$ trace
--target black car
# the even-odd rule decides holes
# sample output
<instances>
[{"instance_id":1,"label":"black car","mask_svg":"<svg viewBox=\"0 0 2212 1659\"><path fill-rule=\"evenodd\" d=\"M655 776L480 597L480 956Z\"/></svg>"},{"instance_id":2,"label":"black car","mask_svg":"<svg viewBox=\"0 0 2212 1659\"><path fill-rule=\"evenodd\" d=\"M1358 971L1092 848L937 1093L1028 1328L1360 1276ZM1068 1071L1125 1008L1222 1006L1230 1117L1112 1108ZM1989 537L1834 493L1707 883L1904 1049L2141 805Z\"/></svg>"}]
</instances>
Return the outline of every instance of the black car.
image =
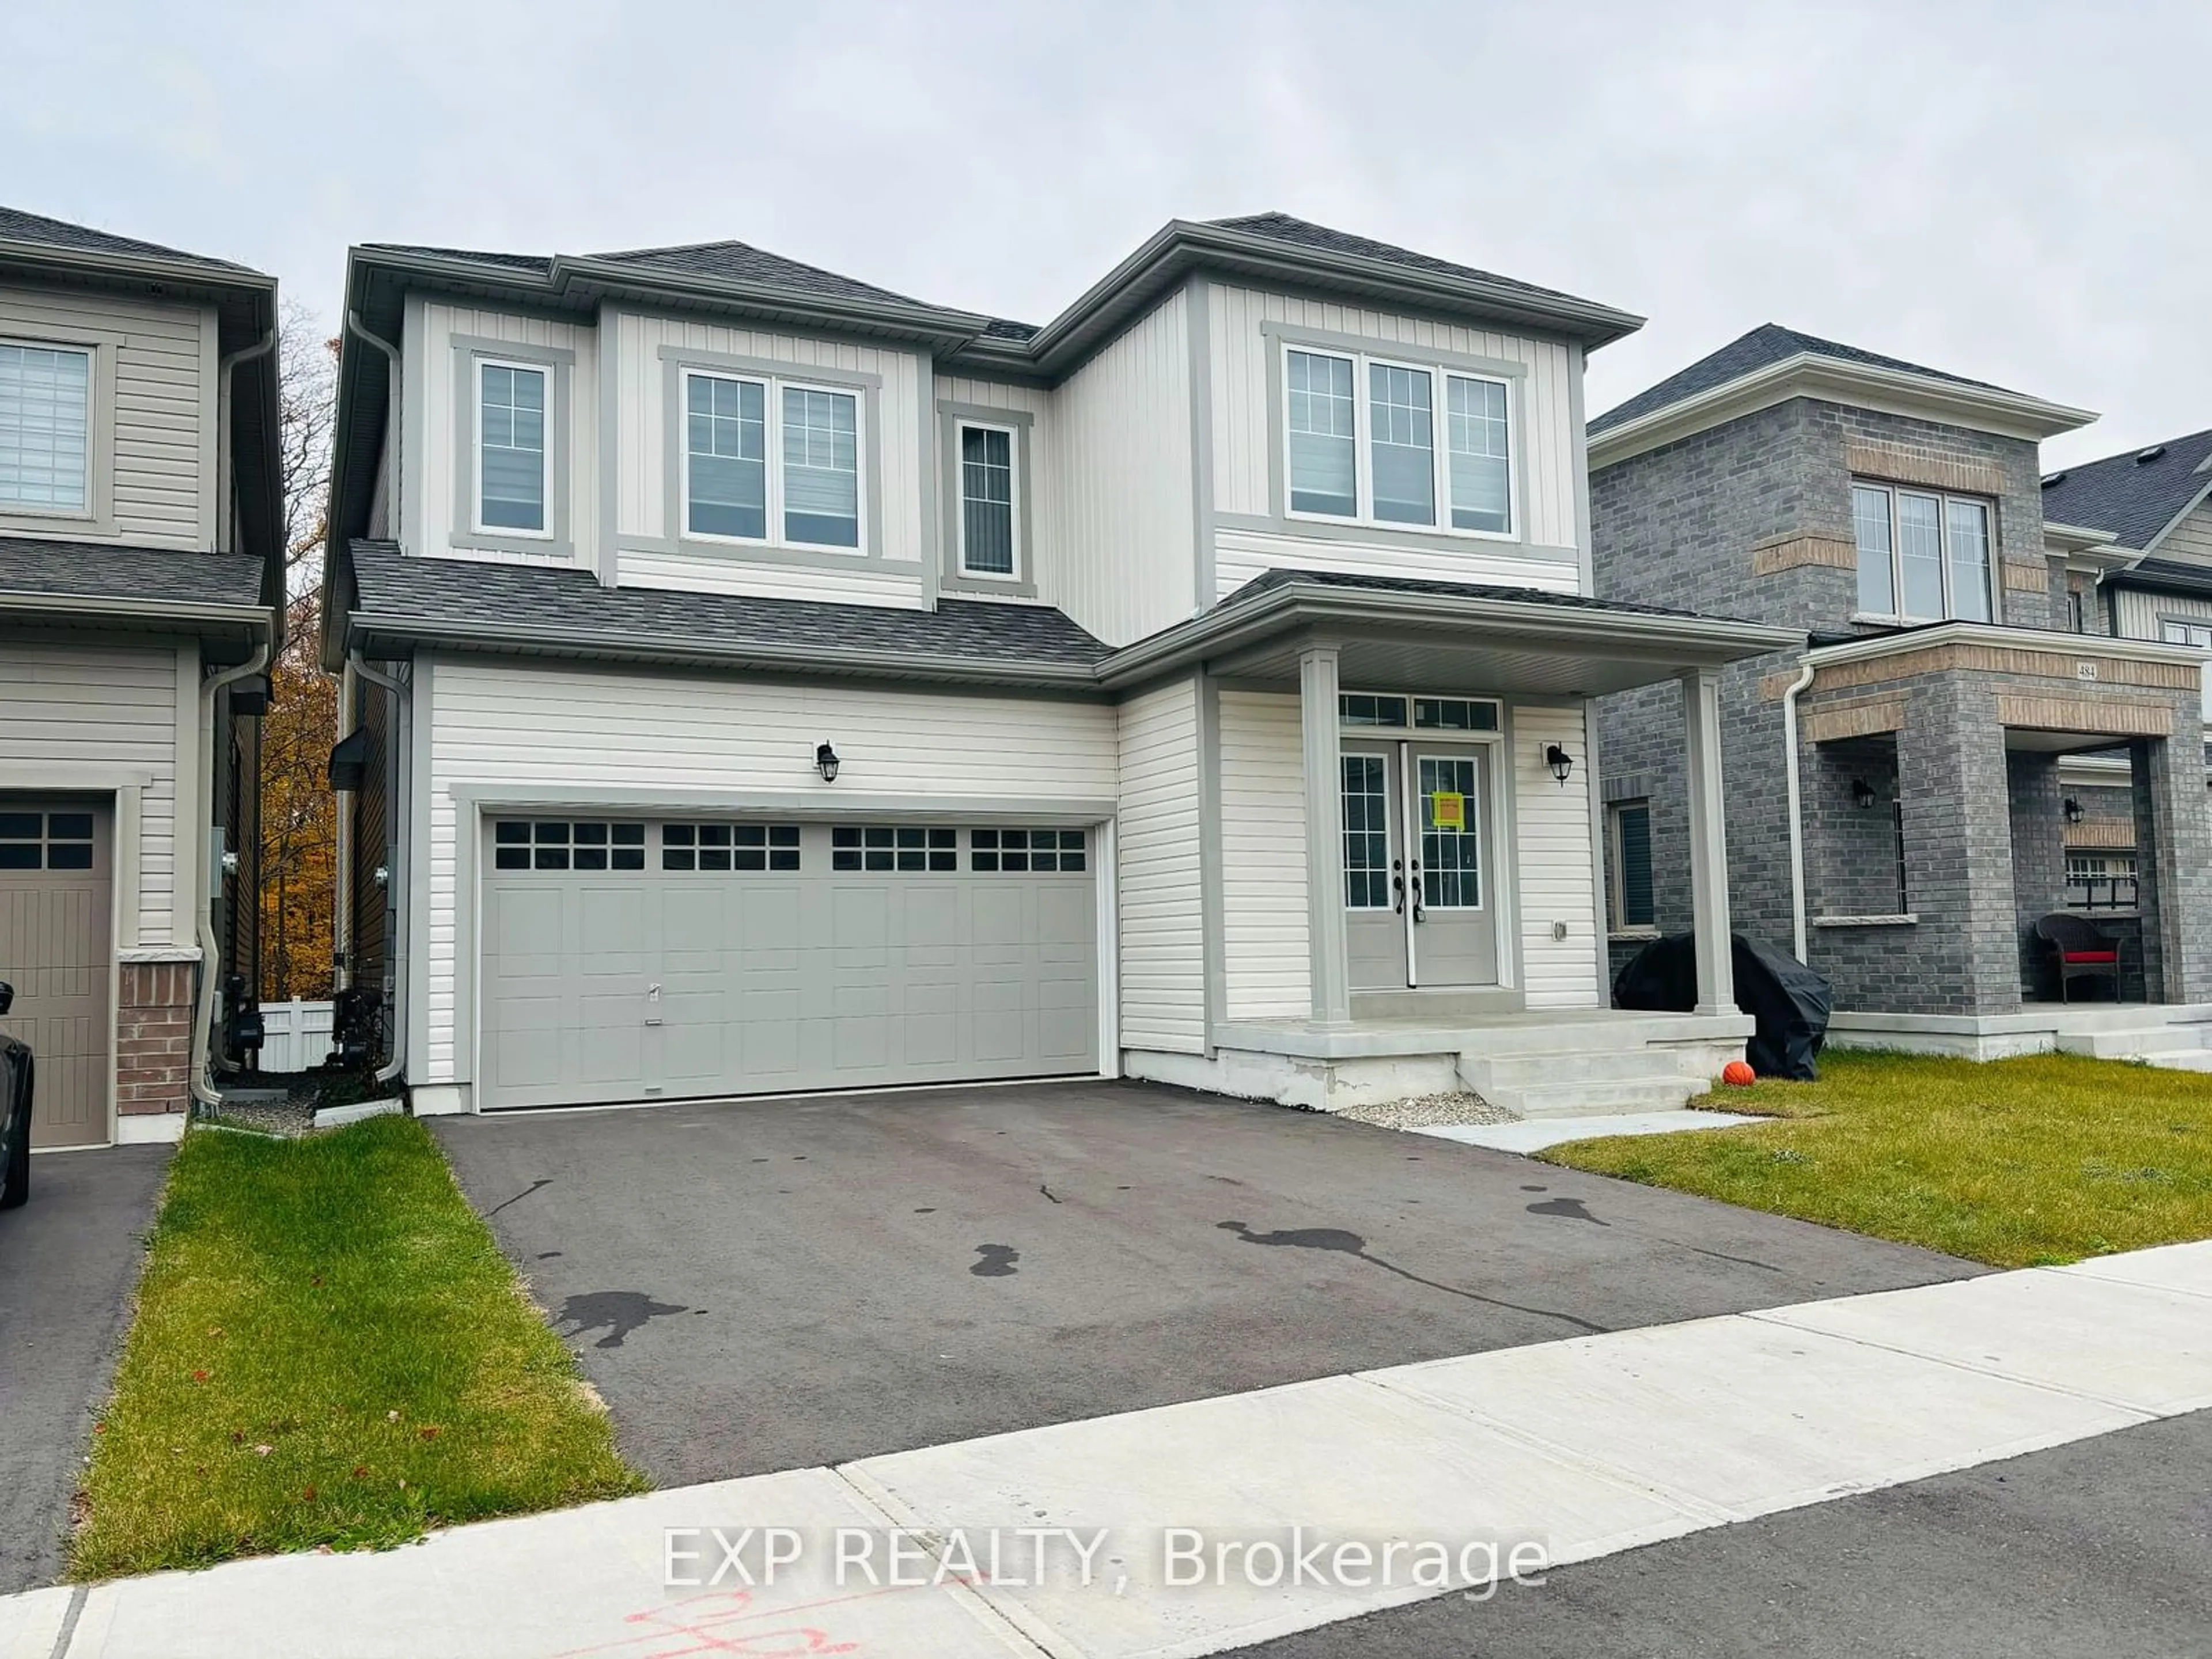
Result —
<instances>
[{"instance_id":1,"label":"black car","mask_svg":"<svg viewBox=\"0 0 2212 1659\"><path fill-rule=\"evenodd\" d=\"M28 1195L29 1161L33 1087L33 1057L27 1045L11 1036L0 1035L0 1210L22 1206ZM0 1017L4 1017L13 1005L14 987L0 981Z\"/></svg>"}]
</instances>

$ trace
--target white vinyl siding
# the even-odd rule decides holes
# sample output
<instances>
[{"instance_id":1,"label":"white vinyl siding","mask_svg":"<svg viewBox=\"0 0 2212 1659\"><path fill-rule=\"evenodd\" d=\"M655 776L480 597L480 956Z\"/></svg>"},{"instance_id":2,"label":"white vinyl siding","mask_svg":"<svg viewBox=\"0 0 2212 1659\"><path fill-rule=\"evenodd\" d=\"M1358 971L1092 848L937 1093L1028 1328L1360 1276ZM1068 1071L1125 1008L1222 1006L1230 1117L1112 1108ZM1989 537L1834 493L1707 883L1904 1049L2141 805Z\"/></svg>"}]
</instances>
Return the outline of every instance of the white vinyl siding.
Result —
<instances>
[{"instance_id":1,"label":"white vinyl siding","mask_svg":"<svg viewBox=\"0 0 2212 1659\"><path fill-rule=\"evenodd\" d=\"M1525 996L1529 1009L1602 1006L1595 951L1595 855L1588 788L1589 746L1580 708L1522 706L1514 710L1512 744L1516 856ZM1554 780L1542 759L1547 744L1563 745L1578 762L1564 786ZM1565 938L1554 939L1554 923L1565 923Z\"/></svg>"},{"instance_id":2,"label":"white vinyl siding","mask_svg":"<svg viewBox=\"0 0 2212 1659\"><path fill-rule=\"evenodd\" d=\"M906 797L1021 798L1045 809L1056 801L1111 801L1116 787L1116 726L1110 707L1072 702L893 692L879 687L835 687L572 670L517 668L441 659L433 663L426 708L416 712L430 744L426 1082L455 1081L468 1057L457 1054L455 786L473 783L679 792L818 791L824 812L858 793ZM836 786L824 786L813 769L816 744L833 740L843 764Z\"/></svg>"},{"instance_id":3,"label":"white vinyl siding","mask_svg":"<svg viewBox=\"0 0 2212 1659\"><path fill-rule=\"evenodd\" d=\"M1229 1018L1306 1018L1310 1009L1301 700L1295 695L1220 692L1219 728L1224 933L1226 1013Z\"/></svg>"},{"instance_id":4,"label":"white vinyl siding","mask_svg":"<svg viewBox=\"0 0 2212 1659\"><path fill-rule=\"evenodd\" d=\"M571 526L578 564L598 568L598 406L596 331L591 325L409 297L406 314L403 384L407 425L401 445L401 539L409 552L507 562L571 562L557 549L503 551L474 546L476 481L465 472L456 480L455 466L475 467L475 434L453 430L455 420L473 417L478 363L500 360L496 344L477 354L456 353L455 337L574 355L565 400L556 395L562 369L548 372L546 444L549 454L569 456L568 467L550 471L545 523ZM489 532L528 543L529 532L486 526ZM566 402L569 430L563 435L556 424L562 401ZM546 370L547 365L520 356L514 360L526 369Z\"/></svg>"},{"instance_id":5,"label":"white vinyl siding","mask_svg":"<svg viewBox=\"0 0 2212 1659\"><path fill-rule=\"evenodd\" d=\"M0 339L30 345L88 349L93 356L88 455L90 474L85 523L70 522L70 535L204 551L216 547L216 343L213 308L86 292L0 287ZM0 528L56 531L52 508L17 509L0 500Z\"/></svg>"},{"instance_id":6,"label":"white vinyl siding","mask_svg":"<svg viewBox=\"0 0 2212 1659\"><path fill-rule=\"evenodd\" d=\"M176 650L18 644L0 647L0 787L7 787L6 769L91 768L141 775L139 848L136 877L139 906L134 929L141 945L196 945L197 940L176 939L177 723L179 702L179 665ZM125 890L125 872L117 866L118 892ZM128 850L118 842L118 859Z\"/></svg>"},{"instance_id":7,"label":"white vinyl siding","mask_svg":"<svg viewBox=\"0 0 2212 1659\"><path fill-rule=\"evenodd\" d=\"M1206 1042L1203 954L1196 686L1186 679L1131 699L1120 708L1119 896L1121 1045L1126 1048L1200 1053Z\"/></svg>"},{"instance_id":8,"label":"white vinyl siding","mask_svg":"<svg viewBox=\"0 0 2212 1659\"><path fill-rule=\"evenodd\" d=\"M89 349L50 346L0 339L0 507L88 516L91 505L90 448L94 356Z\"/></svg>"},{"instance_id":9,"label":"white vinyl siding","mask_svg":"<svg viewBox=\"0 0 2212 1659\"><path fill-rule=\"evenodd\" d=\"M1343 570L1436 580L1530 587L1571 594L1579 591L1580 565L1566 559L1538 560L1528 557L1512 543L1474 540L1448 547L1382 547L1317 541L1278 532L1224 527L1216 532L1216 599L1224 599L1268 568Z\"/></svg>"},{"instance_id":10,"label":"white vinyl siding","mask_svg":"<svg viewBox=\"0 0 2212 1659\"><path fill-rule=\"evenodd\" d=\"M1186 618L1197 608L1187 300L1179 289L1085 363L1054 392L1052 420L1036 434L1042 472L1053 482L1035 503L1040 544L1032 562L1040 599L1060 607L1081 626L1112 645L1127 644ZM1054 526L1049 544L1042 526Z\"/></svg>"},{"instance_id":11,"label":"white vinyl siding","mask_svg":"<svg viewBox=\"0 0 2212 1659\"><path fill-rule=\"evenodd\" d=\"M1359 306L1217 283L1208 284L1214 507L1220 513L1264 518L1281 508L1271 497L1273 477L1284 471L1273 448L1281 428L1271 404L1271 361L1285 349L1280 339L1262 331L1265 323L1359 338L1376 357L1419 365L1425 352L1519 364L1524 371L1507 402L1516 404L1521 428L1513 434L1526 500L1517 503L1516 538L1533 546L1571 549L1576 546L1577 446L1573 415L1580 354L1571 345L1367 309ZM1339 567L1419 576L1432 572L1397 567L1419 550L1345 546ZM1451 436L1449 419L1439 422L1448 448ZM1292 346L1329 355L1329 346Z\"/></svg>"},{"instance_id":12,"label":"white vinyl siding","mask_svg":"<svg viewBox=\"0 0 2212 1659\"><path fill-rule=\"evenodd\" d=\"M617 428L614 453L618 580L622 585L918 608L923 605L923 469L935 466L937 411L922 408L931 374L927 357L902 348L832 340L763 326L747 327L605 309ZM807 555L804 562L784 563L736 548L705 552L676 546L683 529L669 517L669 447L684 449L688 435L667 431L669 362L662 350L744 360L744 368L699 365L699 372L770 386L765 409L773 422L783 413L776 383L805 387L817 376L832 396L851 397L851 389L828 381L833 374L876 377L882 384L873 404L875 429L856 431L852 441L863 498L872 455L881 500L861 505L857 543L881 556L863 558L854 544L787 543L780 514L768 519L776 543ZM766 434L766 454L781 475L789 437Z\"/></svg>"}]
</instances>

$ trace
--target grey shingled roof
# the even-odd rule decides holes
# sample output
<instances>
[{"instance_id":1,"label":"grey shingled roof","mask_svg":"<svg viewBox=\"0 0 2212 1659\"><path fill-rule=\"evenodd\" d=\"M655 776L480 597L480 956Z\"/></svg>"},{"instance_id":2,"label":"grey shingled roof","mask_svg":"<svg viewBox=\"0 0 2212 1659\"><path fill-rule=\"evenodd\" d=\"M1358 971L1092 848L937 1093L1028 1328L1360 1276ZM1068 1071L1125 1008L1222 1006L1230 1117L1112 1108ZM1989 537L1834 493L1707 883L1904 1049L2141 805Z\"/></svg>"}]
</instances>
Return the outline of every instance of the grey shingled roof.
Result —
<instances>
[{"instance_id":1,"label":"grey shingled roof","mask_svg":"<svg viewBox=\"0 0 2212 1659\"><path fill-rule=\"evenodd\" d=\"M0 205L0 242L26 243L71 252L157 259L204 267L211 272L256 276L263 275L241 264L188 252Z\"/></svg>"},{"instance_id":2,"label":"grey shingled roof","mask_svg":"<svg viewBox=\"0 0 2212 1659\"><path fill-rule=\"evenodd\" d=\"M135 599L152 602L259 607L264 568L261 561L249 555L190 552L0 536L0 592Z\"/></svg>"},{"instance_id":3,"label":"grey shingled roof","mask_svg":"<svg viewBox=\"0 0 2212 1659\"><path fill-rule=\"evenodd\" d=\"M580 648L633 646L657 650L696 646L721 652L755 647L880 653L1006 668L1085 668L1109 650L1055 608L943 598L935 611L602 585L592 573L580 569L405 556L393 543L356 540L351 548L357 595L356 625L370 629L405 625L434 638L441 626L491 632L511 629L560 633Z\"/></svg>"},{"instance_id":4,"label":"grey shingled roof","mask_svg":"<svg viewBox=\"0 0 2212 1659\"><path fill-rule=\"evenodd\" d=\"M2120 546L2141 550L2212 480L2205 469L2212 453L2212 428L2065 469L2045 477L2042 491L2043 517L2048 521L2104 531ZM2154 447L2164 452L2142 462L2136 458Z\"/></svg>"},{"instance_id":5,"label":"grey shingled roof","mask_svg":"<svg viewBox=\"0 0 2212 1659\"><path fill-rule=\"evenodd\" d=\"M1450 598L1467 598L1540 605L1556 608L1612 614L1629 614L1690 620L1727 622L1735 620L1678 608L1658 606L1515 586L1468 583L1410 577L1395 577L1336 570L1272 568L1234 592L1224 604L1231 605L1292 584Z\"/></svg>"},{"instance_id":6,"label":"grey shingled roof","mask_svg":"<svg viewBox=\"0 0 2212 1659\"><path fill-rule=\"evenodd\" d=\"M1772 364L1808 353L1859 366L1896 371L1984 391L2004 392L2004 388L1806 334L1771 323L1763 325L1589 422L1588 428L1592 435L1717 388Z\"/></svg>"},{"instance_id":7,"label":"grey shingled roof","mask_svg":"<svg viewBox=\"0 0 2212 1659\"><path fill-rule=\"evenodd\" d=\"M927 302L732 240L613 252L581 256L599 263L674 278L732 282L788 289L800 294L870 303L927 307ZM491 253L479 251L392 244L368 244L374 249L491 265L507 270L526 270L550 275L554 263L550 256Z\"/></svg>"},{"instance_id":8,"label":"grey shingled roof","mask_svg":"<svg viewBox=\"0 0 2212 1659\"><path fill-rule=\"evenodd\" d=\"M1309 222L1279 211L1271 210L1257 214L1205 221L1211 226L1264 237L1297 247L1377 261L1434 275L1476 281L1552 300L1577 300L1572 295Z\"/></svg>"}]
</instances>

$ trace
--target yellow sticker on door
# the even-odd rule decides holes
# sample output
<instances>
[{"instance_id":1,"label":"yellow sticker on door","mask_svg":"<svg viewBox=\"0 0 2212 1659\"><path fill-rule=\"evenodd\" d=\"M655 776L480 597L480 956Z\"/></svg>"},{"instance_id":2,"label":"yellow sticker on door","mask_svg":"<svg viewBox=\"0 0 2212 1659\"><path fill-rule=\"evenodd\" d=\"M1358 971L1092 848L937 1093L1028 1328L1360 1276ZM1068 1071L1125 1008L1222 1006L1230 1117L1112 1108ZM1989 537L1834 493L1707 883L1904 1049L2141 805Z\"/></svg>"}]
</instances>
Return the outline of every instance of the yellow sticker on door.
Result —
<instances>
[{"instance_id":1,"label":"yellow sticker on door","mask_svg":"<svg viewBox=\"0 0 2212 1659\"><path fill-rule=\"evenodd\" d=\"M1438 791L1431 795L1431 828L1440 831L1464 832L1465 829L1465 797L1462 793Z\"/></svg>"}]
</instances>

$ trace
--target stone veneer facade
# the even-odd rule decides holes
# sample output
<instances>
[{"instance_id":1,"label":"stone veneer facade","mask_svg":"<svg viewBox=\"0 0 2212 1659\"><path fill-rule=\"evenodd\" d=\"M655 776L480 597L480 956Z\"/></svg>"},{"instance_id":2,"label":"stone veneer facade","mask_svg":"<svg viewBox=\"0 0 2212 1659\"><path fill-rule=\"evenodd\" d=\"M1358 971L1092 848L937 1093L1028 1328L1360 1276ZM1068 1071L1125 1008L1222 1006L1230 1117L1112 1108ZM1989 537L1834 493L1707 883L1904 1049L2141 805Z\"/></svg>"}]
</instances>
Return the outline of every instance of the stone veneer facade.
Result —
<instances>
[{"instance_id":1,"label":"stone veneer facade","mask_svg":"<svg viewBox=\"0 0 2212 1659\"><path fill-rule=\"evenodd\" d=\"M190 1103L191 1036L197 964L187 962L125 963L120 966L118 1018L118 1112L119 1116L185 1112Z\"/></svg>"},{"instance_id":2,"label":"stone veneer facade","mask_svg":"<svg viewBox=\"0 0 2212 1659\"><path fill-rule=\"evenodd\" d=\"M1911 652L1825 668L1799 702L1808 959L1833 981L1839 1009L1989 1014L2047 993L2032 920L2064 905L2064 829L2055 755L2006 745L2006 726L2106 732L2136 757L2130 803L2146 853L2142 948L2130 970L2136 988L2177 1000L2212 998L2201 939L2212 939L2212 840L2203 794L2174 785L2166 756L2198 752L2201 709L2186 669L2112 661L2092 683L2075 671L2104 641L2059 647L2045 635L2041 651ZM2038 447L2032 442L1800 397L1595 471L1590 483L1597 595L1796 628L1832 638L1887 631L1855 620L1857 585L1850 489L1855 478L1972 493L1994 503L1998 620L2011 627L2062 631L2070 627L2069 574L2044 548ZM1783 699L1801 666L1790 653L1727 669L1722 691L1730 902L1735 930L1789 949L1794 931ZM1689 927L1688 832L1679 689L1662 685L1600 700L1597 749L1603 799L1650 802L1657 927L1675 933ZM1615 938L1617 967L1641 942ZM1873 808L1853 800L1858 782L1874 789Z\"/></svg>"}]
</instances>

